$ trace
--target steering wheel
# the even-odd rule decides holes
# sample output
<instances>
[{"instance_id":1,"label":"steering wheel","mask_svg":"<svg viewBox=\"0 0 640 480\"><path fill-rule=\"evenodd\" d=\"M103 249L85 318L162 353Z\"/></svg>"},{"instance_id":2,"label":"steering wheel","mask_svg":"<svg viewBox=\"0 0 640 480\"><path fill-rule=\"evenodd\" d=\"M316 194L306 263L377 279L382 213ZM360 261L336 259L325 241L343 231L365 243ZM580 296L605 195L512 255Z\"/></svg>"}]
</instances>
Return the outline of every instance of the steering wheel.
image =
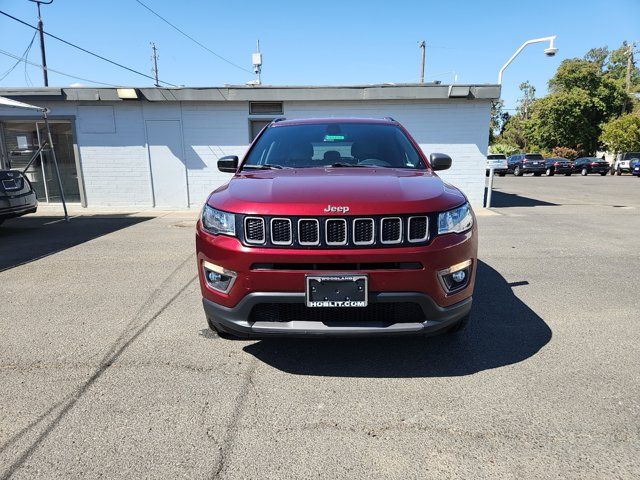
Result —
<instances>
[{"instance_id":1,"label":"steering wheel","mask_svg":"<svg viewBox=\"0 0 640 480\"><path fill-rule=\"evenodd\" d=\"M375 158L367 158L363 160L358 162L358 165L369 165L374 166L391 167L392 165L391 163L381 159Z\"/></svg>"}]
</instances>

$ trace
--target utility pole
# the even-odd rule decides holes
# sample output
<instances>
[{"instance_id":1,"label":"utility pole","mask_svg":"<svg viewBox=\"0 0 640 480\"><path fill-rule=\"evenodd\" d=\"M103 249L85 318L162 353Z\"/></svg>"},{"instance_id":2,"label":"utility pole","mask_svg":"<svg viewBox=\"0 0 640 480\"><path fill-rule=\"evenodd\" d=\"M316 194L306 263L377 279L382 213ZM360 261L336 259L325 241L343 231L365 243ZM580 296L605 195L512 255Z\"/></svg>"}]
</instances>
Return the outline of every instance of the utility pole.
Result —
<instances>
[{"instance_id":1,"label":"utility pole","mask_svg":"<svg viewBox=\"0 0 640 480\"><path fill-rule=\"evenodd\" d=\"M42 0L28 0L37 4L38 16L38 27L40 43L41 54L42 60L42 66L44 81L44 86L48 88L48 73L47 69L45 47L43 27L43 23L41 15L41 4L49 5L49 4L53 3L53 0L46 1Z\"/></svg>"},{"instance_id":2,"label":"utility pole","mask_svg":"<svg viewBox=\"0 0 640 480\"><path fill-rule=\"evenodd\" d=\"M635 41L629 45L628 50L627 68L625 86L626 84L626 93L629 95L631 87L631 75L633 63L633 54L635 47ZM624 114L626 107L626 101L625 101L622 108L622 114Z\"/></svg>"},{"instance_id":3,"label":"utility pole","mask_svg":"<svg viewBox=\"0 0 640 480\"><path fill-rule=\"evenodd\" d=\"M424 83L425 66L426 54L426 44L424 40L419 43L419 48L422 50L421 55L421 68L420 79L420 83Z\"/></svg>"},{"instance_id":4,"label":"utility pole","mask_svg":"<svg viewBox=\"0 0 640 480\"><path fill-rule=\"evenodd\" d=\"M158 66L157 61L158 57L157 52L157 48L154 42L150 43L152 50L152 57L153 63L152 72L154 76L155 80L154 86L159 87L160 87L158 71Z\"/></svg>"}]
</instances>

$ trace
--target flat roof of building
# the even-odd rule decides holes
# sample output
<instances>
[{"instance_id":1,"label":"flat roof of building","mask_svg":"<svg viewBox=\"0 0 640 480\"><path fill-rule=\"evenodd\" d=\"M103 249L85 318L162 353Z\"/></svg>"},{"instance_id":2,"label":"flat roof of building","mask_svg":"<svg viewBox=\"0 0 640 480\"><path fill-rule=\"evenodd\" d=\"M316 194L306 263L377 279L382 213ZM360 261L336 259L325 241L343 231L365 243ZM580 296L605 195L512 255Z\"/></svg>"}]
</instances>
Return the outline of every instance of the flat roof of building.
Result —
<instances>
[{"instance_id":1,"label":"flat roof of building","mask_svg":"<svg viewBox=\"0 0 640 480\"><path fill-rule=\"evenodd\" d=\"M453 85L433 83L412 84L381 84L338 86L278 86L262 85L258 86L236 85L227 85L220 87L193 87L171 88L141 87L56 87L28 88L0 88L0 96L24 100L59 101L127 101L144 100L152 102L191 101L336 101L383 100L433 100L466 99L494 100L500 98L500 84L457 84Z\"/></svg>"}]
</instances>

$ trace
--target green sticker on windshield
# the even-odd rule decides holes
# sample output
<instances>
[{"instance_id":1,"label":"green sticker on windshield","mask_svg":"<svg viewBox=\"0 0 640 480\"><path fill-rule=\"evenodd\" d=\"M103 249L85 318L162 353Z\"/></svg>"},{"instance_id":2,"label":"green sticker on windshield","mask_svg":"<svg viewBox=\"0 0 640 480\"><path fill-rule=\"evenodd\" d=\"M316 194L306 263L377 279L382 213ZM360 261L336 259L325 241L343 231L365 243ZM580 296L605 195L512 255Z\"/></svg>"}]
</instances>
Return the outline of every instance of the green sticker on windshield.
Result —
<instances>
[{"instance_id":1,"label":"green sticker on windshield","mask_svg":"<svg viewBox=\"0 0 640 480\"><path fill-rule=\"evenodd\" d=\"M345 137L344 135L325 135L324 140L326 142L338 141L342 141L346 138Z\"/></svg>"}]
</instances>

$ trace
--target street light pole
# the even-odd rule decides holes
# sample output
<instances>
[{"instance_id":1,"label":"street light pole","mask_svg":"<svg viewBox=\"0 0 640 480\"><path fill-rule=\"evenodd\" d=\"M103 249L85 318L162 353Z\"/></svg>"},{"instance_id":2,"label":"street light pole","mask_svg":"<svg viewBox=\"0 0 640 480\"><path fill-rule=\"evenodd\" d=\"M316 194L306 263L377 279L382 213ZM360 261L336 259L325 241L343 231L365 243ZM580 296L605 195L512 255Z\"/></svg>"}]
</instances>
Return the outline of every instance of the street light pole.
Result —
<instances>
[{"instance_id":1,"label":"street light pole","mask_svg":"<svg viewBox=\"0 0 640 480\"><path fill-rule=\"evenodd\" d=\"M498 84L502 85L502 80L504 71L512 62L522 51L528 45L536 43L549 42L549 47L545 51L546 56L554 56L557 52L557 48L554 47L554 42L557 36L553 35L555 36L551 36L534 39L529 40L522 44L502 67L499 72L498 80Z\"/></svg>"},{"instance_id":2,"label":"street light pole","mask_svg":"<svg viewBox=\"0 0 640 480\"><path fill-rule=\"evenodd\" d=\"M53 3L53 0L46 1L42 0L28 0L37 4L38 14L38 27L40 43L41 54L42 60L42 66L44 81L44 86L48 88L48 73L47 69L45 47L43 27L43 23L41 15L41 4L49 5L49 4Z\"/></svg>"},{"instance_id":3,"label":"street light pole","mask_svg":"<svg viewBox=\"0 0 640 480\"><path fill-rule=\"evenodd\" d=\"M522 51L530 44L549 42L549 46L543 51L547 56L552 57L557 53L558 49L554 47L554 42L557 37L554 35L551 36L528 40L521 45L501 68L498 77L498 85L502 85L503 74L505 70ZM491 201L493 185L494 169L491 167L489 175L490 175L485 208L491 208Z\"/></svg>"}]
</instances>

